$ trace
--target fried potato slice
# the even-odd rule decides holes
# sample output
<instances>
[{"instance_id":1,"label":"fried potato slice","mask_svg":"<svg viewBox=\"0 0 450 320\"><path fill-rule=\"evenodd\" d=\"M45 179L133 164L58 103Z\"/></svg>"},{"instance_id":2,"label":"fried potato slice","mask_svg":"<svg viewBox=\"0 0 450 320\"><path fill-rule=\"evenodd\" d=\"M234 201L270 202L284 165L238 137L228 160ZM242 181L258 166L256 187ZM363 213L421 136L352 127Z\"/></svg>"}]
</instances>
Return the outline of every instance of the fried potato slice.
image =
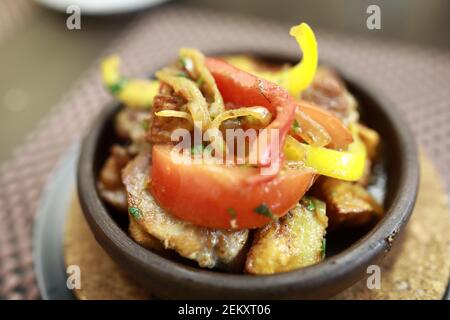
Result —
<instances>
[{"instance_id":1,"label":"fried potato slice","mask_svg":"<svg viewBox=\"0 0 450 320\"><path fill-rule=\"evenodd\" d=\"M202 267L212 268L216 267L234 271L242 267L243 260L245 256L243 251L248 237L248 230L241 230L235 231L210 229L197 226L179 219L167 213L159 207L148 190L148 185L150 173L150 159L149 152L140 154L131 161L123 171L123 181L128 194L128 208L129 212L140 226L148 233L160 241L166 249L172 249L182 256L195 261Z\"/></svg>"},{"instance_id":2,"label":"fried potato slice","mask_svg":"<svg viewBox=\"0 0 450 320\"><path fill-rule=\"evenodd\" d=\"M161 252L165 249L163 245L159 240L148 233L146 231L139 223L137 223L135 219L130 215L129 218L129 226L128 231L130 236L134 241L142 246L147 249L156 252Z\"/></svg>"},{"instance_id":3,"label":"fried potato slice","mask_svg":"<svg viewBox=\"0 0 450 320\"><path fill-rule=\"evenodd\" d=\"M252 274L271 274L281 272L289 271L317 263L323 259L324 255L324 237L326 233L327 223L327 217L324 203L316 199L310 198L307 204L304 200L294 208L285 216L267 225L263 228L257 231L252 245L247 255L245 271Z\"/></svg>"},{"instance_id":4,"label":"fried potato slice","mask_svg":"<svg viewBox=\"0 0 450 320\"><path fill-rule=\"evenodd\" d=\"M366 147L368 158L373 162L377 155L380 142L380 137L378 133L374 130L367 127L359 123L357 125L358 133L359 137Z\"/></svg>"},{"instance_id":5,"label":"fried potato slice","mask_svg":"<svg viewBox=\"0 0 450 320\"><path fill-rule=\"evenodd\" d=\"M329 218L329 226L331 230L343 227L356 227L365 225L378 219L383 216L383 209L373 198L368 191L358 184L325 177L321 177L316 183L313 188L313 194L327 203L327 214Z\"/></svg>"}]
</instances>

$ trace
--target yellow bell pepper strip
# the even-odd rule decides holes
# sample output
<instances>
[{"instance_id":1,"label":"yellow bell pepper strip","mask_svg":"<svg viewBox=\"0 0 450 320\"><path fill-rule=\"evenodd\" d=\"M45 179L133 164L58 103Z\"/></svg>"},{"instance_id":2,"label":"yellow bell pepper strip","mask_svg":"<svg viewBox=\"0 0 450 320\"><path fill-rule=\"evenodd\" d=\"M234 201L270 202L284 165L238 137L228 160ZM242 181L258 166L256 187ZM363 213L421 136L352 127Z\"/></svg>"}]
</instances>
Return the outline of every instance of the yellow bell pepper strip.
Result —
<instances>
[{"instance_id":1,"label":"yellow bell pepper strip","mask_svg":"<svg viewBox=\"0 0 450 320\"><path fill-rule=\"evenodd\" d=\"M109 56L102 61L101 65L102 77L104 82L107 87L117 98L121 102L128 107L133 108L147 108L152 105L154 96L159 92L160 82L156 80L138 79L128 79L119 74L120 60L119 56Z\"/></svg>"},{"instance_id":2,"label":"yellow bell pepper strip","mask_svg":"<svg viewBox=\"0 0 450 320\"><path fill-rule=\"evenodd\" d=\"M300 142L291 136L287 136L284 151L287 161L303 162L305 166L313 168L319 174L338 179L348 181L358 181L363 175L366 162L366 148L362 142L358 137L356 133L353 136L354 141L349 145L347 151L340 151L324 148L311 146Z\"/></svg>"},{"instance_id":3,"label":"yellow bell pepper strip","mask_svg":"<svg viewBox=\"0 0 450 320\"><path fill-rule=\"evenodd\" d=\"M306 23L302 23L291 28L290 33L296 40L302 52L302 60L296 65L288 69L277 72L269 72L258 70L253 61L247 57L243 56L232 56L225 59L230 63L240 69L251 73L267 80L274 82L288 90L289 93L295 98L299 98L301 91L307 88L312 81L316 72L318 61L318 53L317 42L313 31Z\"/></svg>"},{"instance_id":4,"label":"yellow bell pepper strip","mask_svg":"<svg viewBox=\"0 0 450 320\"><path fill-rule=\"evenodd\" d=\"M295 66L283 73L281 78L280 85L286 88L292 96L296 98L299 97L300 92L309 86L313 79L316 72L318 61L318 54L317 43L313 30L305 23L301 23L300 25L292 27L289 34L294 37L302 51L302 60Z\"/></svg>"}]
</instances>

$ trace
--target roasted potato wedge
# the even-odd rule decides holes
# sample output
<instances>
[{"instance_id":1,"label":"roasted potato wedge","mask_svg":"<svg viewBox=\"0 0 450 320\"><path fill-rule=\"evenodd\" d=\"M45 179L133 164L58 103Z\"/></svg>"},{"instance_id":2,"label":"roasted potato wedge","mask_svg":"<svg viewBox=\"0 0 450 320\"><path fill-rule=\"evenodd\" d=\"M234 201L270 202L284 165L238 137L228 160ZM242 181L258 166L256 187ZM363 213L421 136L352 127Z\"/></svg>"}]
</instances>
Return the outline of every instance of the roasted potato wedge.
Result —
<instances>
[{"instance_id":1,"label":"roasted potato wedge","mask_svg":"<svg viewBox=\"0 0 450 320\"><path fill-rule=\"evenodd\" d=\"M166 249L173 249L181 256L198 262L201 267L218 268L235 271L242 267L243 261L243 252L248 236L248 230L218 230L203 228L181 220L167 213L159 207L149 192L148 187L150 172L150 157L149 152L143 152L131 161L123 171L123 181L128 194L128 211L143 229L162 243Z\"/></svg>"},{"instance_id":2,"label":"roasted potato wedge","mask_svg":"<svg viewBox=\"0 0 450 320\"><path fill-rule=\"evenodd\" d=\"M131 238L137 243L145 248L150 250L156 252L160 253L164 251L164 245L156 238L147 233L143 227L137 223L135 219L130 215L129 218L129 226L128 231Z\"/></svg>"},{"instance_id":3,"label":"roasted potato wedge","mask_svg":"<svg viewBox=\"0 0 450 320\"><path fill-rule=\"evenodd\" d=\"M312 190L313 194L327 203L327 215L329 219L329 229L332 230L343 227L355 227L364 225L379 219L383 214L383 209L372 197L366 189L359 184L325 177L321 177L316 183Z\"/></svg>"},{"instance_id":4,"label":"roasted potato wedge","mask_svg":"<svg viewBox=\"0 0 450 320\"><path fill-rule=\"evenodd\" d=\"M359 123L357 125L358 135L361 140L364 144L366 148L367 152L367 155L370 161L373 162L377 155L379 147L380 141L380 137L378 133L374 130L367 127Z\"/></svg>"},{"instance_id":5,"label":"roasted potato wedge","mask_svg":"<svg viewBox=\"0 0 450 320\"><path fill-rule=\"evenodd\" d=\"M324 256L324 237L326 233L327 221L325 203L311 197L307 201L303 201L290 211L287 215L269 224L256 232L253 243L247 255L245 271L252 274L270 274L292 270L314 264L320 262Z\"/></svg>"}]
</instances>

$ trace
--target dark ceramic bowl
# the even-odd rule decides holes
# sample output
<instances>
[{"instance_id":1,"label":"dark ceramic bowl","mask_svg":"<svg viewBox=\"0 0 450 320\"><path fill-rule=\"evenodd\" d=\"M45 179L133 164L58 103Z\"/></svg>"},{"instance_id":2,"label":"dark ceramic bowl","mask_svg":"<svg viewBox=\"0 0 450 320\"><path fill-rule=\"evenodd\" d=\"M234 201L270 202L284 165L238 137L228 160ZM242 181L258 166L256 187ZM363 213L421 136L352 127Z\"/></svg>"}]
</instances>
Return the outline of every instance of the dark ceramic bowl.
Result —
<instances>
[{"instance_id":1,"label":"dark ceramic bowl","mask_svg":"<svg viewBox=\"0 0 450 320\"><path fill-rule=\"evenodd\" d=\"M119 109L119 105L108 107L98 117L83 143L78 166L78 189L80 201L86 218L98 242L115 261L141 283L149 287L156 296L163 298L231 298L235 299L260 298L266 299L299 298L313 299L330 297L340 292L365 276L369 265L374 264L388 252L399 233L407 222L414 206L418 187L419 173L416 146L412 135L402 117L395 110L392 104L370 89L362 85L360 81L352 80L344 76L346 83L359 102L363 121L380 133L384 143L383 154L387 180L385 204L386 212L385 217L372 228L349 244L344 242L338 244L341 248L329 256L321 263L294 271L265 276L256 276L241 274L230 274L198 268L162 257L140 246L129 237L118 219L102 201L96 189L96 178L114 140L113 118ZM275 60L287 61L292 60L288 58Z\"/></svg>"}]
</instances>

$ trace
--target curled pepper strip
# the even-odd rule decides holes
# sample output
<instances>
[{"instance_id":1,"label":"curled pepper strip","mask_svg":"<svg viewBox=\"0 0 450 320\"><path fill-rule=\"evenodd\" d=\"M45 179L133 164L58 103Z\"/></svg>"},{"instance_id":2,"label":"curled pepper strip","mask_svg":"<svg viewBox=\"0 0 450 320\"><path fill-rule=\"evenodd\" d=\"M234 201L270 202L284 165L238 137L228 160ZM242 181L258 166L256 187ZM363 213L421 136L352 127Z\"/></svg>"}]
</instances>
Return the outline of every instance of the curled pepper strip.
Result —
<instances>
[{"instance_id":1,"label":"curled pepper strip","mask_svg":"<svg viewBox=\"0 0 450 320\"><path fill-rule=\"evenodd\" d=\"M302 51L302 60L295 66L283 73L280 84L287 89L292 96L298 97L301 91L308 87L312 81L316 72L318 61L318 54L317 43L313 30L305 23L301 23L300 25L292 27L289 34L294 37L298 43Z\"/></svg>"},{"instance_id":2,"label":"curled pepper strip","mask_svg":"<svg viewBox=\"0 0 450 320\"><path fill-rule=\"evenodd\" d=\"M105 84L108 88L117 98L120 101L128 107L135 108L147 108L152 105L154 96L159 92L160 82L156 80L138 79L128 79L119 74L120 58L116 56L111 56L104 59L101 64L102 77Z\"/></svg>"},{"instance_id":3,"label":"curled pepper strip","mask_svg":"<svg viewBox=\"0 0 450 320\"><path fill-rule=\"evenodd\" d=\"M305 166L312 168L322 175L342 180L351 181L357 181L363 176L367 153L364 145L358 137L356 133L356 129L352 128L353 136L353 141L348 147L347 151L339 151L326 148L316 147L301 143L291 136L287 136L284 151L287 161L303 162Z\"/></svg>"},{"instance_id":4,"label":"curled pepper strip","mask_svg":"<svg viewBox=\"0 0 450 320\"><path fill-rule=\"evenodd\" d=\"M290 33L296 40L302 52L302 59L298 64L286 70L282 70L278 72L270 72L258 70L253 61L246 57L229 57L227 61L238 68L244 70L264 79L274 82L286 89L294 98L298 98L302 90L308 87L312 81L316 72L318 61L318 55L317 42L313 31L306 23L302 23L291 28Z\"/></svg>"}]
</instances>

